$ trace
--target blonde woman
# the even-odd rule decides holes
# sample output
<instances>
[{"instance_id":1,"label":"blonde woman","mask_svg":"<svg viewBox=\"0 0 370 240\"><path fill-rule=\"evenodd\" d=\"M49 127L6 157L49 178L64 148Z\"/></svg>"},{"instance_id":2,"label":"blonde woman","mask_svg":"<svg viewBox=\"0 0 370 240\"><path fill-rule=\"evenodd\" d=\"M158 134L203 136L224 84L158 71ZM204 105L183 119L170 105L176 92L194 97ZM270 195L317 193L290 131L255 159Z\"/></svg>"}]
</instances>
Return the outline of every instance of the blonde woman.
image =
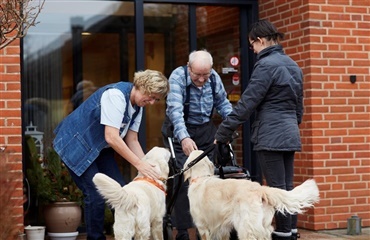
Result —
<instances>
[{"instance_id":1,"label":"blonde woman","mask_svg":"<svg viewBox=\"0 0 370 240\"><path fill-rule=\"evenodd\" d=\"M169 90L169 84L167 79L162 73L152 70L146 70L135 73L133 83L127 82L121 82L110 84L100 88L95 92L75 110L62 121L53 132L57 135L53 142L54 148L68 168L75 182L84 194L84 212L87 235L88 240L106 239L104 235L104 217L105 201L97 191L92 179L96 173L103 173L118 181L123 187L125 183L114 158L115 151L144 175L153 179L158 178L159 174L153 166L140 160L145 155L138 140L138 131L141 123L143 107L149 104L153 104L166 96Z\"/></svg>"}]
</instances>

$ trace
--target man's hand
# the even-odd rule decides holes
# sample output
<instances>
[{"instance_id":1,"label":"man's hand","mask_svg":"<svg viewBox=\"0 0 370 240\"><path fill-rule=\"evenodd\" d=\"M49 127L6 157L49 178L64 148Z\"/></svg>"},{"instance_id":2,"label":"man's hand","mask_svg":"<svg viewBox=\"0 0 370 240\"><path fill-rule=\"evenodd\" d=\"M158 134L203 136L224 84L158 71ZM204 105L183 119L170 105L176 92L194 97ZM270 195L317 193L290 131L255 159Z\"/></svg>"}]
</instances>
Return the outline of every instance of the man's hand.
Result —
<instances>
[{"instance_id":1,"label":"man's hand","mask_svg":"<svg viewBox=\"0 0 370 240\"><path fill-rule=\"evenodd\" d=\"M186 156L189 156L192 151L194 150L198 150L197 146L194 141L190 138L185 138L181 141L182 149L183 151Z\"/></svg>"}]
</instances>

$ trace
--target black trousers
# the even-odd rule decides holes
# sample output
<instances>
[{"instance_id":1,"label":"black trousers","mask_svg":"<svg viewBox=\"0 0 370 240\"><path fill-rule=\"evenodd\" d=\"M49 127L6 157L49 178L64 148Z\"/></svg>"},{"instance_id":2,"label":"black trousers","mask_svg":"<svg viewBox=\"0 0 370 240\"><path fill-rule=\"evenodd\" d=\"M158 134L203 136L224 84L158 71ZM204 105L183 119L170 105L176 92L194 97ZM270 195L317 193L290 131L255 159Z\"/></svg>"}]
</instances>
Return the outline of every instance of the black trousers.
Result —
<instances>
[{"instance_id":1,"label":"black trousers","mask_svg":"<svg viewBox=\"0 0 370 240\"><path fill-rule=\"evenodd\" d=\"M293 189L294 167L294 151L256 151L257 158L260 164L262 172L266 180L268 186L283 189L288 191ZM276 226L275 231L287 233L291 232L291 229L297 229L297 215L286 214L286 216L280 213L275 213L275 220Z\"/></svg>"},{"instance_id":2,"label":"black trousers","mask_svg":"<svg viewBox=\"0 0 370 240\"><path fill-rule=\"evenodd\" d=\"M178 229L186 229L194 227L190 213L189 206L189 201L187 196L189 184L183 181L183 177L176 177L174 183L174 188L178 187L178 181L182 181L182 183L175 200L173 216L173 225ZM214 137L217 130L213 122L209 122L201 125L195 125L187 124L187 130L191 138L196 144L199 150L205 150L209 148L213 143L215 139ZM175 140L174 144L174 148L176 160L176 164L179 169L182 169L185 162L186 162L187 158L182 149L181 143ZM213 151L207 155L211 161L214 161L215 152ZM166 138L164 140L166 148L168 143Z\"/></svg>"}]
</instances>

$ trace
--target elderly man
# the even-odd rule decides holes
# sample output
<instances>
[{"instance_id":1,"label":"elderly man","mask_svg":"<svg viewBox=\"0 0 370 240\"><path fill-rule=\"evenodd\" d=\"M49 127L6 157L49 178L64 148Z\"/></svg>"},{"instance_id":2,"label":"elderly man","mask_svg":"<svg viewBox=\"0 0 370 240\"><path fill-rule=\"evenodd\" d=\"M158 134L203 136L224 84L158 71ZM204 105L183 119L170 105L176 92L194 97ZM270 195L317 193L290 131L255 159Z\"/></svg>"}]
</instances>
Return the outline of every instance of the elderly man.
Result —
<instances>
[{"instance_id":1,"label":"elderly man","mask_svg":"<svg viewBox=\"0 0 370 240\"><path fill-rule=\"evenodd\" d=\"M167 106L166 113L167 117L162 127L162 133L166 137L167 132L169 125L173 125L173 135L175 139L174 146L178 168L182 168L187 158L192 151L198 149L205 150L213 144L216 131L216 127L212 120L212 116L214 108L221 115L223 119L232 111L232 106L227 98L227 94L220 77L213 68L213 59L210 53L205 50L201 50L190 53L187 65L176 68L169 77L170 89L166 102ZM183 183L178 194L174 208L175 214L175 223L178 233L175 239L190 239L187 230L193 226L191 217L189 211L189 202L187 195L188 183ZM208 157L212 160L215 153L211 152ZM166 138L165 139L165 145L167 145ZM178 180L183 182L183 179Z\"/></svg>"}]
</instances>

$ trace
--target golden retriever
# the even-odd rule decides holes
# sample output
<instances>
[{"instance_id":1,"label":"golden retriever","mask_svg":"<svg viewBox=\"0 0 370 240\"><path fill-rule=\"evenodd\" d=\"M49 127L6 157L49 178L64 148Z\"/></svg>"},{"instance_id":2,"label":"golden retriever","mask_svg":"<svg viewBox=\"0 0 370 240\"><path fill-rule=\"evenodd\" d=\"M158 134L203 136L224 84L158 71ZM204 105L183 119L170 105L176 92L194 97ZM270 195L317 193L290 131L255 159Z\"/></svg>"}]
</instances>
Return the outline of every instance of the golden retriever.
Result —
<instances>
[{"instance_id":1,"label":"golden retriever","mask_svg":"<svg viewBox=\"0 0 370 240\"><path fill-rule=\"evenodd\" d=\"M140 173L128 184L123 187L118 183L106 175L98 172L92 179L99 192L115 210L115 221L113 227L115 238L117 240L130 240L134 237L137 240L149 240L151 235L153 239L163 240L163 218L165 214L165 204L166 186L162 181L150 179L145 177ZM168 179L169 170L168 161L171 155L166 148L155 147L147 153L143 159L151 164L156 166L161 173L161 178Z\"/></svg>"},{"instance_id":2,"label":"golden retriever","mask_svg":"<svg viewBox=\"0 0 370 240\"><path fill-rule=\"evenodd\" d=\"M271 224L275 211L292 214L297 213L302 213L304 208L312 207L314 203L319 200L319 190L316 183L313 179L306 181L289 192L281 189L262 186L258 183L247 180L227 179L221 179L214 175L214 164L206 157L184 172L184 179L189 181L188 195L190 206L190 212L202 240L208 240L229 239L230 232L234 228L237 232L239 240L258 240L271 239L271 235L273 228ZM203 152L199 150L195 150L190 155L184 165L184 169L193 160Z\"/></svg>"}]
</instances>

